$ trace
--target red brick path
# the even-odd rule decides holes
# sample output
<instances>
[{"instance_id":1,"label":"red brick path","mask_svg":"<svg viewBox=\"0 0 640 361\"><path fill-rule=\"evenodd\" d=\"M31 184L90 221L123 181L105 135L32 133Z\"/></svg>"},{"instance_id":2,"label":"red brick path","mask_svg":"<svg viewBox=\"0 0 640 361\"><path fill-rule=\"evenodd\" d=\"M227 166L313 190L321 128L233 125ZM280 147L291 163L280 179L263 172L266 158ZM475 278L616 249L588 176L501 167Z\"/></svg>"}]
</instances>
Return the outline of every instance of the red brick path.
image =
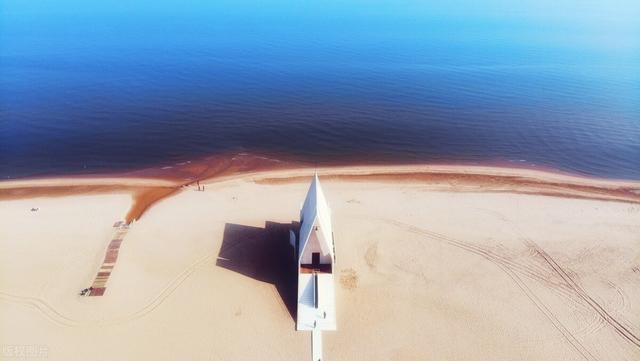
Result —
<instances>
[{"instance_id":1,"label":"red brick path","mask_svg":"<svg viewBox=\"0 0 640 361\"><path fill-rule=\"evenodd\" d=\"M109 244L102 264L95 278L91 287L93 288L89 295L90 296L103 296L106 290L106 285L110 275L117 260L119 249L126 234L129 228L128 224L121 222L116 222L114 225L115 230L114 237Z\"/></svg>"}]
</instances>

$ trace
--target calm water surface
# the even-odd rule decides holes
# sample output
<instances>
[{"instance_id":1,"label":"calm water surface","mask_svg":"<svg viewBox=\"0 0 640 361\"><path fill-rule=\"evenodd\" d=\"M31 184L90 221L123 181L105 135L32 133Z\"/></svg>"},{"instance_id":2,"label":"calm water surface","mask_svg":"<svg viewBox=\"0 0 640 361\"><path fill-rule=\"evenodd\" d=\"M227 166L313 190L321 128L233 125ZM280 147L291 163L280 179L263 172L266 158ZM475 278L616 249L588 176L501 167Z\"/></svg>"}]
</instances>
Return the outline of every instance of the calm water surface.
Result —
<instances>
[{"instance_id":1,"label":"calm water surface","mask_svg":"<svg viewBox=\"0 0 640 361\"><path fill-rule=\"evenodd\" d=\"M166 2L150 11L144 3L121 9L83 7L82 2L68 1L58 8L30 7L19 1L9 0L0 16L0 174L2 178L124 170L184 160L215 153L240 151L282 153L317 163L354 160L503 162L546 167L605 177L640 179L640 36L638 5L628 2L613 10L602 4L577 15L568 4L565 16L545 17L536 8L506 13L494 6L481 13L459 8L434 8L424 2L366 8L357 4L291 6L283 2L265 10L256 2L210 5Z\"/></svg>"}]
</instances>

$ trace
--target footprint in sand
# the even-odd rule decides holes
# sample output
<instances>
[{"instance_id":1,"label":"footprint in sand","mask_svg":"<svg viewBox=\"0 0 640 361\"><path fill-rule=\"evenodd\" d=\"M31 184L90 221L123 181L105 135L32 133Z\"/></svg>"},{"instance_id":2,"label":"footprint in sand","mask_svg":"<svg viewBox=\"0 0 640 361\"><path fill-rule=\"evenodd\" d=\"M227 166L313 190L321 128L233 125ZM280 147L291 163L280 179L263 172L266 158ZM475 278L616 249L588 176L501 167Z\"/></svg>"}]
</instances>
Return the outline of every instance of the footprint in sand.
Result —
<instances>
[{"instance_id":1,"label":"footprint in sand","mask_svg":"<svg viewBox=\"0 0 640 361\"><path fill-rule=\"evenodd\" d=\"M377 242L369 246L364 256L366 262L369 267L373 269L376 267L378 258L377 246Z\"/></svg>"},{"instance_id":2,"label":"footprint in sand","mask_svg":"<svg viewBox=\"0 0 640 361\"><path fill-rule=\"evenodd\" d=\"M343 288L348 290L352 290L356 288L357 288L358 278L356 271L350 268L349 269L345 269L341 270L340 282Z\"/></svg>"}]
</instances>

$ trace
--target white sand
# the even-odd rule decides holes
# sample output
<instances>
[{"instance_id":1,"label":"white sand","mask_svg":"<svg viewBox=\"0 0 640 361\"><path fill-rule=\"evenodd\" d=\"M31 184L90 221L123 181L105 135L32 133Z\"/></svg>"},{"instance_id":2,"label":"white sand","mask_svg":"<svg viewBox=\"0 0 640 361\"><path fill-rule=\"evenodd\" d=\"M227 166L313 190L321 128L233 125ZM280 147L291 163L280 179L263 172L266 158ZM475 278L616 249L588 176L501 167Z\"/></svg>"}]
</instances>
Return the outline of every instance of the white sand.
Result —
<instances>
[{"instance_id":1,"label":"white sand","mask_svg":"<svg viewBox=\"0 0 640 361\"><path fill-rule=\"evenodd\" d=\"M453 192L422 182L326 180L322 183L333 211L337 253L338 331L323 335L326 360L640 360L640 300L640 204L494 192ZM242 226L265 227L265 221L287 223L296 220L308 183L257 184L255 175L208 183L204 193L188 188L156 204L132 225L120 249L119 257L103 297L80 297L77 292L92 282L113 232L112 224L125 216L132 200L129 194L84 195L0 201L0 342L5 360L18 350L36 346L39 353L30 359L71 360L307 360L310 353L310 334L298 332L277 288L251 267L256 239L233 236L232 254L242 273L215 265L224 238L235 230L261 233ZM305 174L301 172L271 172L269 176Z\"/></svg>"}]
</instances>

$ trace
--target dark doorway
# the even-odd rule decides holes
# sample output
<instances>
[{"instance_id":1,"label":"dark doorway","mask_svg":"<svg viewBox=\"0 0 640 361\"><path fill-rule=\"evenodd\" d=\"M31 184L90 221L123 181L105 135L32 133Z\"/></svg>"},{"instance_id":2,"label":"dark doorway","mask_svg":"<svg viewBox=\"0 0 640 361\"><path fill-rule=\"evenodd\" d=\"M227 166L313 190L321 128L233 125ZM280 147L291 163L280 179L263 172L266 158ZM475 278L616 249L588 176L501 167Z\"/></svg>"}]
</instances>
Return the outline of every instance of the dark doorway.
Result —
<instances>
[{"instance_id":1,"label":"dark doorway","mask_svg":"<svg viewBox=\"0 0 640 361\"><path fill-rule=\"evenodd\" d=\"M318 252L314 252L313 254L312 252L312 264L314 267L319 266L320 262L320 254Z\"/></svg>"}]
</instances>

